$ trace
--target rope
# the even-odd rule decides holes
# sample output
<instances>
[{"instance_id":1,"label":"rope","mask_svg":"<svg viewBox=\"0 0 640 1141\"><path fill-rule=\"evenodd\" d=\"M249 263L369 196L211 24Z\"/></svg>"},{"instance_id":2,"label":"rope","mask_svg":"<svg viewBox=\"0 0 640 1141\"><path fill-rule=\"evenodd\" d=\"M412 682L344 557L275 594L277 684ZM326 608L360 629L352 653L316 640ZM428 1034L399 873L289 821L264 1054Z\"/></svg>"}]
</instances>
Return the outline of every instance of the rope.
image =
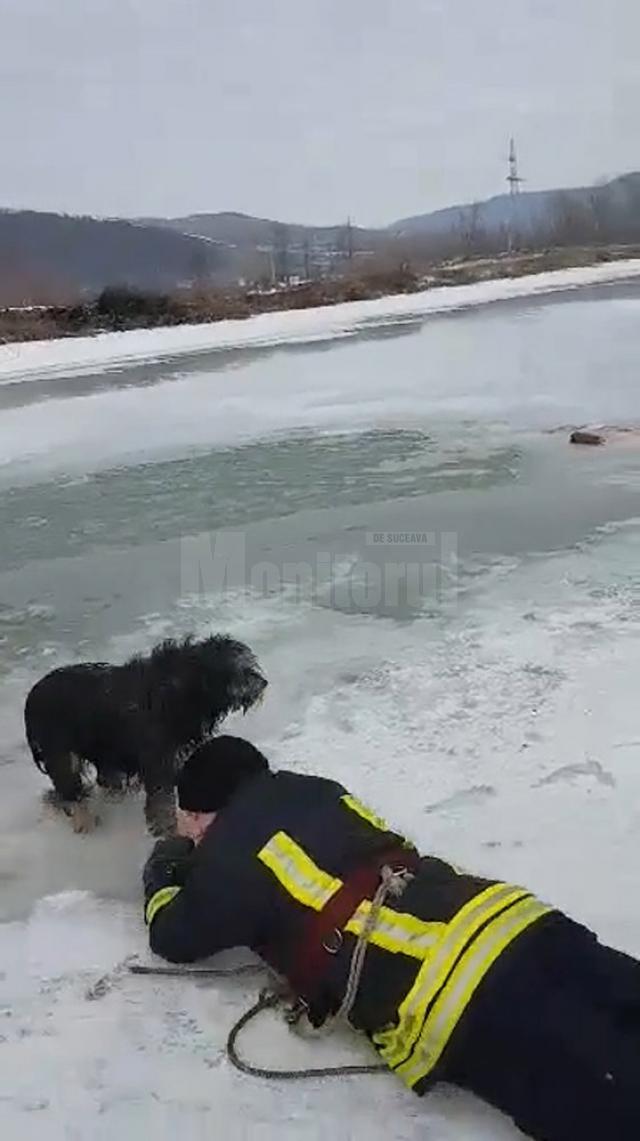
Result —
<instances>
[{"instance_id":1,"label":"rope","mask_svg":"<svg viewBox=\"0 0 640 1141\"><path fill-rule=\"evenodd\" d=\"M226 1045L227 1056L232 1065L244 1075L269 1080L288 1080L317 1079L326 1077L353 1076L384 1073L391 1074L386 1064L380 1063L365 1065L344 1065L286 1070L273 1069L254 1066L246 1062L239 1054L237 1048L238 1039L248 1024L266 1010L276 1009L282 1000L278 994L267 989L262 991L258 1000L235 1024L229 1034Z\"/></svg>"},{"instance_id":2,"label":"rope","mask_svg":"<svg viewBox=\"0 0 640 1141\"><path fill-rule=\"evenodd\" d=\"M406 870L396 871L385 865L381 870L381 881L372 902L369 914L356 943L352 957L344 998L333 1021L348 1020L355 1002L361 979L370 938L376 926L381 909L389 895L399 897L406 887L410 874ZM331 1021L327 1029L332 1030Z\"/></svg>"},{"instance_id":3,"label":"rope","mask_svg":"<svg viewBox=\"0 0 640 1141\"><path fill-rule=\"evenodd\" d=\"M263 968L261 964L248 964L229 969L216 969L204 968L190 969L174 966L149 966L138 963L133 957L129 956L100 978L86 990L85 995L86 1000L93 1001L104 998L126 973L137 975L175 977L230 978L247 974L262 973Z\"/></svg>"},{"instance_id":4,"label":"rope","mask_svg":"<svg viewBox=\"0 0 640 1141\"><path fill-rule=\"evenodd\" d=\"M263 973L264 967L260 964L249 964L227 969L199 968L191 969L178 966L149 966L137 963L128 963L128 971L135 975L146 975L184 978L189 977L196 978L200 977L209 978L233 978L248 974Z\"/></svg>"},{"instance_id":5,"label":"rope","mask_svg":"<svg viewBox=\"0 0 640 1141\"><path fill-rule=\"evenodd\" d=\"M244 1075L270 1080L289 1080L310 1079L334 1076L351 1076L390 1072L384 1063L365 1065L346 1065L290 1070L273 1069L254 1066L247 1062L240 1056L237 1046L241 1034L251 1022L266 1010L277 1009L285 1000L285 991L281 988L268 987L262 990L256 1003L236 1021L229 1033L226 1044L226 1053L231 1064ZM207 968L189 969L178 966L149 966L129 961L126 965L129 972L135 975L188 978L229 978L265 970L260 966L251 964L224 970Z\"/></svg>"},{"instance_id":6,"label":"rope","mask_svg":"<svg viewBox=\"0 0 640 1141\"><path fill-rule=\"evenodd\" d=\"M237 1070L247 1076L270 1080L297 1080L329 1077L371 1075L391 1072L385 1063L362 1065L344 1065L284 1070L253 1066L240 1056L237 1046L241 1034L252 1021L267 1010L275 1010L286 1002L287 991L277 984L262 990L256 1003L237 1020L228 1035L226 1046L227 1058ZM359 935L352 955L344 997L337 1012L319 1028L312 1028L307 1020L305 1036L322 1036L334 1031L339 1021L348 1021L357 997L370 937L375 928L382 907L389 894L399 898L413 875L405 869L396 871L385 865L381 870L381 882L372 901L370 911ZM130 962L127 967L132 974L181 977L229 978L263 970L260 965L251 964L229 969L187 969L177 966L151 966ZM292 1028L299 1029L305 1004L295 1003L285 1014L285 1019Z\"/></svg>"},{"instance_id":7,"label":"rope","mask_svg":"<svg viewBox=\"0 0 640 1141\"><path fill-rule=\"evenodd\" d=\"M376 926L381 909L389 895L400 897L413 876L407 869L395 870L385 865L381 869L381 882L372 901L370 911L359 935L352 956L344 996L337 1012L317 1028L311 1027L309 1023L304 1024L304 1037L319 1037L332 1033L340 1021L348 1022L356 1000L363 971L370 938ZM295 1009L288 1021L300 1033L301 1019L305 1009L304 1003ZM297 1009L298 1017L294 1016Z\"/></svg>"}]
</instances>

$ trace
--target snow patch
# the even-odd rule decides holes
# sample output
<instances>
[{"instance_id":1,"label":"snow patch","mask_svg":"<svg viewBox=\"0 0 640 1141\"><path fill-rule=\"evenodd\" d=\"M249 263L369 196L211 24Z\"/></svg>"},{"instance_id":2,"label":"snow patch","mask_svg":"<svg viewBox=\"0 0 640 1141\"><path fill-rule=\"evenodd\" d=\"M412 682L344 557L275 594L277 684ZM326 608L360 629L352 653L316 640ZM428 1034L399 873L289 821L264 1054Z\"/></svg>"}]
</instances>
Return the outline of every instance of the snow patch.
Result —
<instances>
[{"instance_id":1,"label":"snow patch","mask_svg":"<svg viewBox=\"0 0 640 1141\"><path fill-rule=\"evenodd\" d=\"M462 286L442 287L418 293L309 309L263 314L247 319L80 337L0 346L0 383L11 383L31 375L35 378L58 373L79 373L146 361L241 347L261 348L289 343L307 343L351 335L372 322L394 322L507 300L581 288L585 286L621 281L640 276L640 258L611 263L553 271L511 279L502 279Z\"/></svg>"}]
</instances>

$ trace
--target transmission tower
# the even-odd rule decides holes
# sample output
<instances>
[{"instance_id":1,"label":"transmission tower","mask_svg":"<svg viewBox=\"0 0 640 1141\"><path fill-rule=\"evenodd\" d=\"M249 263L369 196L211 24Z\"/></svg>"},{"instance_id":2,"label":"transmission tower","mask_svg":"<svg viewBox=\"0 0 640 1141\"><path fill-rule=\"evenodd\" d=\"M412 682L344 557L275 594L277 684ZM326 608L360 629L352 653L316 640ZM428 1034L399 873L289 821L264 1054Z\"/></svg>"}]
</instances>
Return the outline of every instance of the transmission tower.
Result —
<instances>
[{"instance_id":1,"label":"transmission tower","mask_svg":"<svg viewBox=\"0 0 640 1141\"><path fill-rule=\"evenodd\" d=\"M519 174L518 162L515 141L513 137L510 139L509 162L509 172L507 179L510 189L510 194L514 196L520 193L520 186L524 180Z\"/></svg>"},{"instance_id":2,"label":"transmission tower","mask_svg":"<svg viewBox=\"0 0 640 1141\"><path fill-rule=\"evenodd\" d=\"M338 232L337 243L341 258L349 262L353 261L354 253L354 236L352 220L350 216L348 216L345 226Z\"/></svg>"},{"instance_id":3,"label":"transmission tower","mask_svg":"<svg viewBox=\"0 0 640 1141\"><path fill-rule=\"evenodd\" d=\"M519 174L519 170L515 139L511 136L509 152L509 172L507 178L511 202L507 227L507 249L509 253L513 252L515 244L515 237L517 226L517 215L515 199L518 197L523 179Z\"/></svg>"},{"instance_id":4,"label":"transmission tower","mask_svg":"<svg viewBox=\"0 0 640 1141\"><path fill-rule=\"evenodd\" d=\"M353 260L354 252L354 240L352 220L350 215L347 220L347 231L346 235L347 257L350 262Z\"/></svg>"}]
</instances>

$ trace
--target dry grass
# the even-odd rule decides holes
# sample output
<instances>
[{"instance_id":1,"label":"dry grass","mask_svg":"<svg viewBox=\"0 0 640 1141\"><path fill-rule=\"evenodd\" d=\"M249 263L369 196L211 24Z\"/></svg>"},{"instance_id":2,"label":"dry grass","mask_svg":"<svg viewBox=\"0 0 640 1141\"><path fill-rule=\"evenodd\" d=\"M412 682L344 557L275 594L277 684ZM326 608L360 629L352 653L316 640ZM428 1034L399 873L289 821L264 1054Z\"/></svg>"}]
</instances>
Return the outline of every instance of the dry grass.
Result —
<instances>
[{"instance_id":1,"label":"dry grass","mask_svg":"<svg viewBox=\"0 0 640 1141\"><path fill-rule=\"evenodd\" d=\"M373 266L340 277L269 290L241 289L184 292L171 297L135 294L122 290L105 291L101 299L92 303L24 310L0 309L0 343L36 340L163 325L212 322L228 319L241 319L260 313L322 306L412 292L439 286L467 284L503 277L513 277L640 256L640 246L609 246L603 247L558 248L490 257L463 258L415 269L406 264L393 268L377 269Z\"/></svg>"}]
</instances>

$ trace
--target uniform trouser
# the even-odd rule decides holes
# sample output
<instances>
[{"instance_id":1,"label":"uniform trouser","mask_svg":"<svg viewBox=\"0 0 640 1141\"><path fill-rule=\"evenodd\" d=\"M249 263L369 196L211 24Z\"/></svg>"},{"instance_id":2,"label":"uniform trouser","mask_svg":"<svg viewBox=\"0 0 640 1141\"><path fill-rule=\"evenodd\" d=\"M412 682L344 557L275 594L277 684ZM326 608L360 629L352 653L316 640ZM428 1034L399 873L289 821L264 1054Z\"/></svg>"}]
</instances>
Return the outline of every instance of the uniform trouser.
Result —
<instances>
[{"instance_id":1,"label":"uniform trouser","mask_svg":"<svg viewBox=\"0 0 640 1141\"><path fill-rule=\"evenodd\" d=\"M640 1141L640 962L600 944L590 932L567 919L554 916L542 921L509 950L490 972L459 1027L446 1061L446 1080L471 1091L511 1117L522 1131L537 1141Z\"/></svg>"}]
</instances>

